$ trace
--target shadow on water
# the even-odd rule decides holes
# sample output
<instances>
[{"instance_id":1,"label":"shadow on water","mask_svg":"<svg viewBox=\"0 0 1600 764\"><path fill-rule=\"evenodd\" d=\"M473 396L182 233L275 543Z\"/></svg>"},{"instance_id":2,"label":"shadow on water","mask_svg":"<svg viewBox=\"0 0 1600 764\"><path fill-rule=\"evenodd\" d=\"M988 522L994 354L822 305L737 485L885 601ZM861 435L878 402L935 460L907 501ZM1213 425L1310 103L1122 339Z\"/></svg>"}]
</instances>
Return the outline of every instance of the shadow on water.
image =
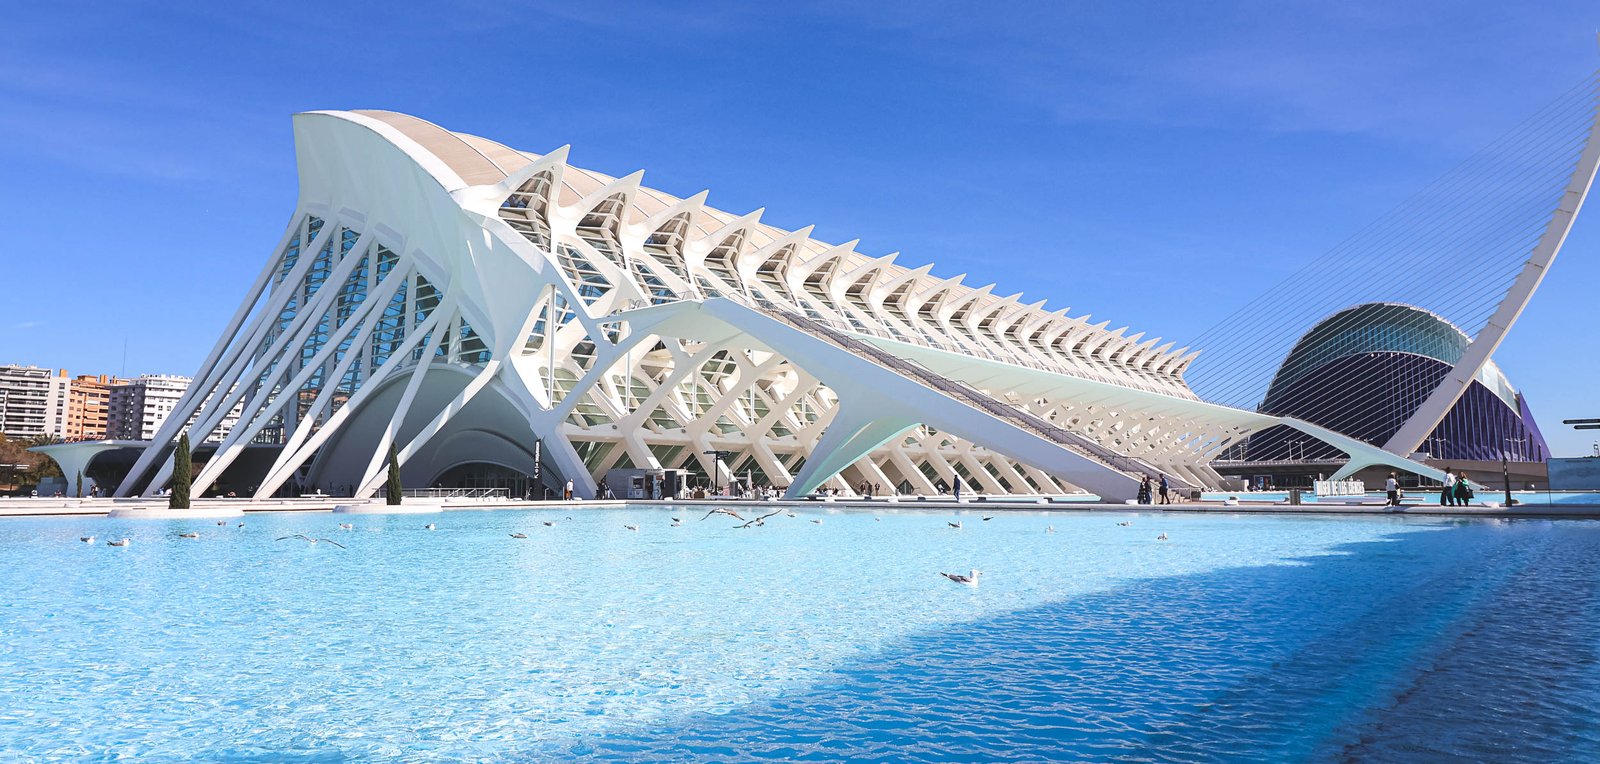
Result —
<instances>
[{"instance_id":1,"label":"shadow on water","mask_svg":"<svg viewBox=\"0 0 1600 764\"><path fill-rule=\"evenodd\" d=\"M1445 531L1399 534L1389 541L1348 545L1337 554L1277 565L1153 580L911 638L897 648L839 668L805 692L781 696L725 716L695 716L524 750L526 759L996 761L1081 760L1130 761L1396 761L1457 759L1507 761L1600 760L1600 731L1590 710L1600 697L1594 638L1599 623L1600 525L1536 521L1464 522Z\"/></svg>"}]
</instances>

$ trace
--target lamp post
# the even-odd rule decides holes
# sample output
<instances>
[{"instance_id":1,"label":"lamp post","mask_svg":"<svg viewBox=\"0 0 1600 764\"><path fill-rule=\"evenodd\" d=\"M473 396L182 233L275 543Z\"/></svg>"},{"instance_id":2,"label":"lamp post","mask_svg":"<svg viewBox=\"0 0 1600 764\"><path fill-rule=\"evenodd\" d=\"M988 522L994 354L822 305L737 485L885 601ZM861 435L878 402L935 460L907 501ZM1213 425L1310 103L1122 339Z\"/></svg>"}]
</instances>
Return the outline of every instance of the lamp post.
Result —
<instances>
[{"instance_id":1,"label":"lamp post","mask_svg":"<svg viewBox=\"0 0 1600 764\"><path fill-rule=\"evenodd\" d=\"M733 452L721 450L706 450L702 454L714 456L714 474L712 479L713 487L720 493L721 487L716 484L720 478L720 470L725 459Z\"/></svg>"},{"instance_id":2,"label":"lamp post","mask_svg":"<svg viewBox=\"0 0 1600 764\"><path fill-rule=\"evenodd\" d=\"M1509 449L1502 449L1502 464L1504 487L1504 493L1505 507L1509 509L1513 504L1509 479ZM1526 440L1523 438L1504 438L1505 442L1509 444L1512 443L1520 444Z\"/></svg>"}]
</instances>

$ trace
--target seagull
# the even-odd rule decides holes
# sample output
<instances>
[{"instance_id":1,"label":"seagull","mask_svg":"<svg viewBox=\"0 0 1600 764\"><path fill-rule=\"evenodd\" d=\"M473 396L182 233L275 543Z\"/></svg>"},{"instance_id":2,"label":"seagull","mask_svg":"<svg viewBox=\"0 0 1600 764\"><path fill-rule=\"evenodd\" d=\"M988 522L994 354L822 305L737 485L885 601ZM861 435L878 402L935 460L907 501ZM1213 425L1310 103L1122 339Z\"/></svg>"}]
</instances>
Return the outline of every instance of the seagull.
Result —
<instances>
[{"instance_id":1,"label":"seagull","mask_svg":"<svg viewBox=\"0 0 1600 764\"><path fill-rule=\"evenodd\" d=\"M637 532L639 528L637 525L630 525L626 524L622 527L630 531Z\"/></svg>"},{"instance_id":2,"label":"seagull","mask_svg":"<svg viewBox=\"0 0 1600 764\"><path fill-rule=\"evenodd\" d=\"M793 518L797 517L797 514L796 514L792 512L787 512L789 513L786 513L788 517Z\"/></svg>"},{"instance_id":3,"label":"seagull","mask_svg":"<svg viewBox=\"0 0 1600 764\"><path fill-rule=\"evenodd\" d=\"M245 527L245 523L241 521L237 524L236 528L241 528Z\"/></svg>"},{"instance_id":4,"label":"seagull","mask_svg":"<svg viewBox=\"0 0 1600 764\"><path fill-rule=\"evenodd\" d=\"M1048 525L1045 531L1047 533L1054 533L1055 531L1053 525Z\"/></svg>"},{"instance_id":5,"label":"seagull","mask_svg":"<svg viewBox=\"0 0 1600 764\"><path fill-rule=\"evenodd\" d=\"M353 524L349 523L340 523L339 528L343 530L353 530Z\"/></svg>"},{"instance_id":6,"label":"seagull","mask_svg":"<svg viewBox=\"0 0 1600 764\"><path fill-rule=\"evenodd\" d=\"M962 521L956 521L954 522L947 522L949 527L955 529L962 529L963 527Z\"/></svg>"},{"instance_id":7,"label":"seagull","mask_svg":"<svg viewBox=\"0 0 1600 764\"><path fill-rule=\"evenodd\" d=\"M817 524L822 524L823 520L819 518L820 519L815 519L811 520L812 523Z\"/></svg>"},{"instance_id":8,"label":"seagull","mask_svg":"<svg viewBox=\"0 0 1600 764\"><path fill-rule=\"evenodd\" d=\"M542 524L546 527L553 527L553 521L542 521Z\"/></svg>"},{"instance_id":9,"label":"seagull","mask_svg":"<svg viewBox=\"0 0 1600 764\"><path fill-rule=\"evenodd\" d=\"M125 547L129 545L130 541L128 538L121 538L123 539L108 541L107 546L121 547Z\"/></svg>"},{"instance_id":10,"label":"seagull","mask_svg":"<svg viewBox=\"0 0 1600 764\"><path fill-rule=\"evenodd\" d=\"M995 516L985 516L980 519L984 522L987 522L995 518L993 517Z\"/></svg>"},{"instance_id":11,"label":"seagull","mask_svg":"<svg viewBox=\"0 0 1600 764\"><path fill-rule=\"evenodd\" d=\"M702 519L702 521L714 514L724 514L744 522L745 518L734 511L718 507L716 508L712 508Z\"/></svg>"},{"instance_id":12,"label":"seagull","mask_svg":"<svg viewBox=\"0 0 1600 764\"><path fill-rule=\"evenodd\" d=\"M758 526L763 526L765 519L781 513L782 509L768 514L760 516L741 525L734 527L740 529L749 527L753 525Z\"/></svg>"},{"instance_id":13,"label":"seagull","mask_svg":"<svg viewBox=\"0 0 1600 764\"><path fill-rule=\"evenodd\" d=\"M435 530L436 526L432 522L422 527L427 530Z\"/></svg>"},{"instance_id":14,"label":"seagull","mask_svg":"<svg viewBox=\"0 0 1600 764\"><path fill-rule=\"evenodd\" d=\"M973 568L968 575L954 574L940 571L940 575L953 582L970 586L977 586L981 572Z\"/></svg>"},{"instance_id":15,"label":"seagull","mask_svg":"<svg viewBox=\"0 0 1600 764\"><path fill-rule=\"evenodd\" d=\"M315 544L321 542L325 542L337 546L342 549L347 549L343 545L330 539L322 538L314 538L306 536L303 534L295 534L290 536L280 537L274 540L278 541L290 539L297 539L305 541L309 544Z\"/></svg>"},{"instance_id":16,"label":"seagull","mask_svg":"<svg viewBox=\"0 0 1600 764\"><path fill-rule=\"evenodd\" d=\"M671 527L681 527L681 520L676 517L671 517Z\"/></svg>"},{"instance_id":17,"label":"seagull","mask_svg":"<svg viewBox=\"0 0 1600 764\"><path fill-rule=\"evenodd\" d=\"M1162 541L1168 540L1168 536L1164 532L1158 535L1157 540Z\"/></svg>"},{"instance_id":18,"label":"seagull","mask_svg":"<svg viewBox=\"0 0 1600 764\"><path fill-rule=\"evenodd\" d=\"M226 521L224 520L220 520L215 523L219 526L224 526L226 525Z\"/></svg>"},{"instance_id":19,"label":"seagull","mask_svg":"<svg viewBox=\"0 0 1600 764\"><path fill-rule=\"evenodd\" d=\"M522 539L528 538L526 534L518 532L519 533L511 533L509 534L511 538Z\"/></svg>"},{"instance_id":20,"label":"seagull","mask_svg":"<svg viewBox=\"0 0 1600 764\"><path fill-rule=\"evenodd\" d=\"M1116 524L1120 527L1126 527L1131 526L1131 521L1124 521Z\"/></svg>"},{"instance_id":21,"label":"seagull","mask_svg":"<svg viewBox=\"0 0 1600 764\"><path fill-rule=\"evenodd\" d=\"M874 520L877 522L881 522L881 518L879 517L874 517Z\"/></svg>"},{"instance_id":22,"label":"seagull","mask_svg":"<svg viewBox=\"0 0 1600 764\"><path fill-rule=\"evenodd\" d=\"M180 538L191 539L197 539L200 537L198 532L191 532L187 533L178 534Z\"/></svg>"},{"instance_id":23,"label":"seagull","mask_svg":"<svg viewBox=\"0 0 1600 764\"><path fill-rule=\"evenodd\" d=\"M85 536L80 538L80 542L87 544L92 544L95 540L95 536Z\"/></svg>"}]
</instances>

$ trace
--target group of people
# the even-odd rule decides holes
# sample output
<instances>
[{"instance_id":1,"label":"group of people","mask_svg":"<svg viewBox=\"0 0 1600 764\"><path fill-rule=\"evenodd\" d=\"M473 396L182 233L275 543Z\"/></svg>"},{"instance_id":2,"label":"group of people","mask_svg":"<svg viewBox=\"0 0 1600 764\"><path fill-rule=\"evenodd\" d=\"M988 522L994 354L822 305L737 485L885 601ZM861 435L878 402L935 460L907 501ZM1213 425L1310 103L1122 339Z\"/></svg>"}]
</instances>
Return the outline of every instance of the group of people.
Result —
<instances>
[{"instance_id":1,"label":"group of people","mask_svg":"<svg viewBox=\"0 0 1600 764\"><path fill-rule=\"evenodd\" d=\"M1440 487L1439 504L1443 506L1467 506L1474 497L1474 492L1465 474L1456 474L1451 468L1445 467L1445 476ZM1396 472L1391 472L1386 480L1385 487L1388 499L1387 506L1398 507L1402 505L1404 495Z\"/></svg>"},{"instance_id":2,"label":"group of people","mask_svg":"<svg viewBox=\"0 0 1600 764\"><path fill-rule=\"evenodd\" d=\"M1172 504L1169 482L1167 476L1161 475L1157 483L1153 483L1151 476L1147 474L1143 476L1137 496L1137 503L1142 504L1151 504L1156 503L1154 490L1159 492L1159 504Z\"/></svg>"},{"instance_id":3,"label":"group of people","mask_svg":"<svg viewBox=\"0 0 1600 764\"><path fill-rule=\"evenodd\" d=\"M1470 485L1464 474L1456 474L1450 468L1446 466L1444 480L1441 487L1440 498L1440 505L1447 506L1467 506L1474 495Z\"/></svg>"}]
</instances>

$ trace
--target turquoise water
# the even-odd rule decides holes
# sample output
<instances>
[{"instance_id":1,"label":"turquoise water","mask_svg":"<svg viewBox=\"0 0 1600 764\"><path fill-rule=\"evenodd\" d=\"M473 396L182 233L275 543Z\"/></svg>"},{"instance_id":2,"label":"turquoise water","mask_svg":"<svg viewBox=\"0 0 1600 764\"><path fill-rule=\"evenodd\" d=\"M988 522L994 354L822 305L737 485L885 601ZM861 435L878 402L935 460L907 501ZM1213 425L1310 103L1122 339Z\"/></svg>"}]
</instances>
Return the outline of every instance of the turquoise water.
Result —
<instances>
[{"instance_id":1,"label":"turquoise water","mask_svg":"<svg viewBox=\"0 0 1600 764\"><path fill-rule=\"evenodd\" d=\"M251 515L245 527L84 519L18 519L0 523L0 760L408 761L677 760L1042 760L1194 761L1399 760L1591 761L1599 759L1600 526L1571 522L998 512L986 523L981 513L804 511L745 531L688 508L458 512L426 516ZM976 589L949 583L937 572L984 570ZM274 538L296 532L335 540L347 548ZM111 549L102 540L127 535L132 546Z\"/></svg>"}]
</instances>

